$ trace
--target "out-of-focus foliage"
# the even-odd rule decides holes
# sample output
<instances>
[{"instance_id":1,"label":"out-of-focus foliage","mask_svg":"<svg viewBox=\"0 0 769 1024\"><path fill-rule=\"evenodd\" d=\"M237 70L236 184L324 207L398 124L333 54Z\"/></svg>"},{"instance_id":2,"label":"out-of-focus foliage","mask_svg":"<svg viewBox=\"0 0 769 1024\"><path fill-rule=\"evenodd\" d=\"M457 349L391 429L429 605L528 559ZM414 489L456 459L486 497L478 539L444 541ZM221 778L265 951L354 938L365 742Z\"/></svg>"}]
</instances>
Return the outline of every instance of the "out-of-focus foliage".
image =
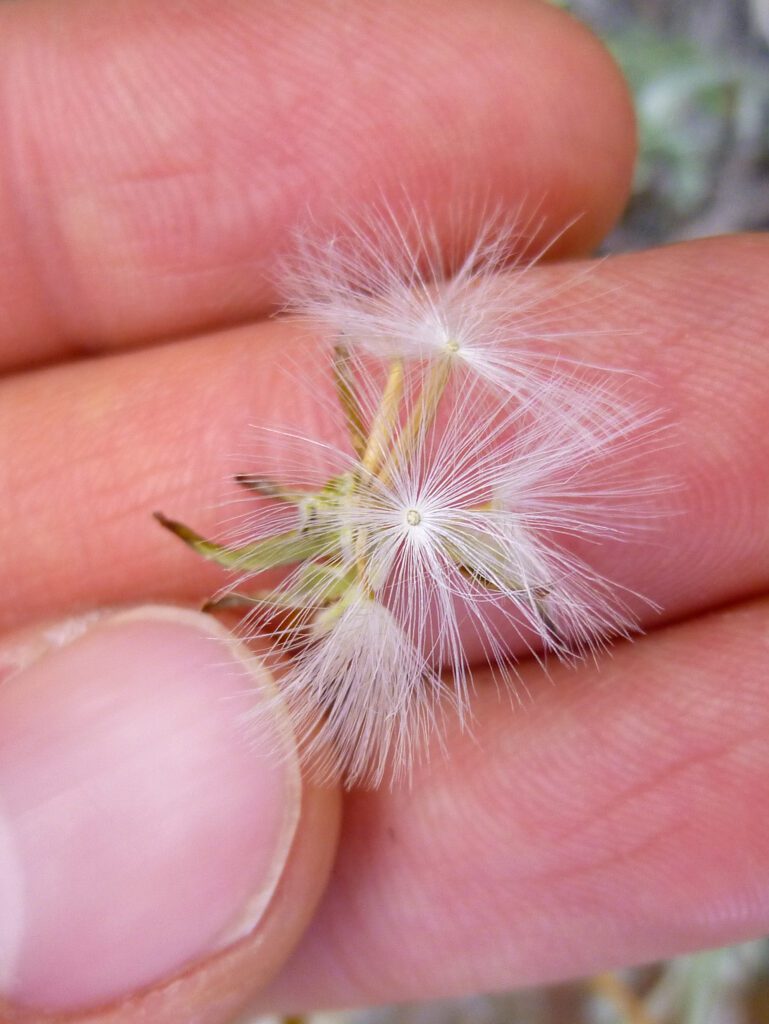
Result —
<instances>
[{"instance_id":1,"label":"out-of-focus foliage","mask_svg":"<svg viewBox=\"0 0 769 1024\"><path fill-rule=\"evenodd\" d=\"M317 1014L307 1019L307 1024L767 1024L769 1020L769 941L763 940L725 949L705 952L644 968L630 969L615 976L618 987L638 1013L624 1014L619 1003L607 995L613 988L587 981L493 996L479 995L466 998L342 1013ZM243 1019L239 1024L281 1024L273 1018Z\"/></svg>"},{"instance_id":2,"label":"out-of-focus foliage","mask_svg":"<svg viewBox=\"0 0 769 1024\"><path fill-rule=\"evenodd\" d=\"M633 197L622 226L610 241L610 249L634 248L665 241L738 230L769 229L769 0L614 0L573 0L562 4L600 33L625 72L634 94L638 120L639 150Z\"/></svg>"},{"instance_id":3,"label":"out-of-focus foliage","mask_svg":"<svg viewBox=\"0 0 769 1024\"><path fill-rule=\"evenodd\" d=\"M643 194L655 189L678 216L694 213L712 194L718 169L728 148L741 139L755 138L757 158L769 145L769 131L765 130L766 113L769 108L769 75L761 75L756 68L746 67L733 58L719 58L704 51L689 39L669 38L643 28L636 28L607 41L634 90L639 129L639 158L635 182L636 193Z\"/></svg>"}]
</instances>

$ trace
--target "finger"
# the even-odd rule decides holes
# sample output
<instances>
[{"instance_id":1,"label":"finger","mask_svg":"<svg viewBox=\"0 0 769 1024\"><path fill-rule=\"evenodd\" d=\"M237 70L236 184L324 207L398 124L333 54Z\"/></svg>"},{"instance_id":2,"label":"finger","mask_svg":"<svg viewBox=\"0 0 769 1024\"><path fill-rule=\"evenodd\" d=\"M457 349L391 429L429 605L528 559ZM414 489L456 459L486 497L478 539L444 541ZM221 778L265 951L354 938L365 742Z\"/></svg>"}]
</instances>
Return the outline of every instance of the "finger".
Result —
<instances>
[{"instance_id":1,"label":"finger","mask_svg":"<svg viewBox=\"0 0 769 1024\"><path fill-rule=\"evenodd\" d=\"M338 1007L465 994L563 979L764 935L769 925L769 821L765 812L769 771L767 674L769 670L769 604L764 602L661 631L632 645L623 644L601 666L554 670L551 685L530 662L523 680L534 692L531 708L513 711L488 688L478 687L476 738L450 736L451 757L419 772L412 790L353 796L346 808L342 842L332 882L311 927L281 976L259 1000L256 1010Z\"/></svg>"},{"instance_id":2,"label":"finger","mask_svg":"<svg viewBox=\"0 0 769 1024\"><path fill-rule=\"evenodd\" d=\"M262 471L249 454L255 435L248 423L279 424L320 439L341 440L343 424L328 418L328 406L319 395L329 378L304 327L274 323L154 349L61 367L5 381L0 392L0 464L6 472L0 509L0 555L7 626L73 609L146 598L196 600L213 592L225 577L159 529L150 514L158 508L210 534L232 509L221 508L233 489L227 478L238 472ZM636 543L598 545L590 559L612 578L658 602L672 618L765 589L769 580L769 536L767 532L769 429L765 382L769 377L769 301L766 290L767 240L744 238L702 242L601 262L587 276L572 267L538 269L527 278L531 288L541 286L544 304L559 282L575 280L575 306L566 325L581 335L563 344L566 351L606 365L640 370L626 385L667 410L672 443L639 454L636 471L640 482L664 474L680 485L674 493L662 493L654 531Z\"/></svg>"},{"instance_id":3,"label":"finger","mask_svg":"<svg viewBox=\"0 0 769 1024\"><path fill-rule=\"evenodd\" d=\"M232 323L262 312L275 300L272 267L298 222L310 215L319 228L372 202L410 202L429 213L444 236L463 232L477 202L521 209L521 221L543 231L535 246L575 220L560 251L589 250L613 222L627 196L633 159L633 123L625 87L607 53L577 22L540 1L439 3L377 2L284 4L202 0L171 7L146 0L73 0L64 7L42 0L0 7L0 89L5 96L0 163L0 367Z\"/></svg>"},{"instance_id":4,"label":"finger","mask_svg":"<svg viewBox=\"0 0 769 1024\"><path fill-rule=\"evenodd\" d=\"M150 1019L161 1024L194 1019L202 1024L224 1024L279 967L307 923L327 877L337 831L338 808L335 791L302 786L290 731L277 714L246 726L245 716L266 699L275 708L270 681L253 657L233 643L222 628L204 616L175 609L145 608L93 624L71 622L5 645L0 655L0 894L0 1017L5 1022L80 1021L128 1024Z\"/></svg>"}]
</instances>

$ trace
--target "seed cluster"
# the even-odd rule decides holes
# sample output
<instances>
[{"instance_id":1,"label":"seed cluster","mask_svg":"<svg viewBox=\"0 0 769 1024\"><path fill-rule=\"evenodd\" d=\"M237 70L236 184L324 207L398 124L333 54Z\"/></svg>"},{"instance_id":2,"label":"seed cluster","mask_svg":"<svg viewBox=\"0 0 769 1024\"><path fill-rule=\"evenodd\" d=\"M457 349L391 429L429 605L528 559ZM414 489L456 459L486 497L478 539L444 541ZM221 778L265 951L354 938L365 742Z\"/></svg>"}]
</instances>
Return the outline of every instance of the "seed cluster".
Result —
<instances>
[{"instance_id":1,"label":"seed cluster","mask_svg":"<svg viewBox=\"0 0 769 1024\"><path fill-rule=\"evenodd\" d=\"M316 348L345 424L346 436L336 449L323 445L323 465L314 476L303 467L292 480L252 472L236 477L256 503L246 544L220 545L163 516L160 520L199 554L231 570L235 577L209 607L241 607L245 634L267 638L281 662L280 686L308 767L323 778L341 778L349 785L375 785L408 773L449 705L464 722L469 717L473 663L483 662L515 690L517 656L573 658L635 628L634 597L610 582L584 552L588 540L594 556L646 516L643 498L655 489L638 483L639 442L656 419L628 400L618 380L581 372L578 364L548 350L548 339L538 337L526 267L500 273L501 251L484 238L449 276L426 272L423 248L373 260L371 249L341 258L335 242L317 248L293 276L293 306L324 336ZM301 439L277 432L272 444L301 446ZM259 587L269 571L282 572L277 585ZM318 449L315 438L304 439L308 452Z\"/></svg>"}]
</instances>

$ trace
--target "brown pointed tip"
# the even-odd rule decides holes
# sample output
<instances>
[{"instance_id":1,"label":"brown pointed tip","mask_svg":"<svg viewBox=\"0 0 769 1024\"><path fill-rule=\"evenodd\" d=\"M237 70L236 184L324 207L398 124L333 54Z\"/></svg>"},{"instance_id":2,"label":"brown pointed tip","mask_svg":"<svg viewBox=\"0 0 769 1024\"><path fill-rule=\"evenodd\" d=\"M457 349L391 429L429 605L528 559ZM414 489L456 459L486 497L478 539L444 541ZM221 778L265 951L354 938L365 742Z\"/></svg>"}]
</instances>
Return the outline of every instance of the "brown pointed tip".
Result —
<instances>
[{"instance_id":1,"label":"brown pointed tip","mask_svg":"<svg viewBox=\"0 0 769 1024\"><path fill-rule=\"evenodd\" d=\"M153 511L153 516L160 525L169 530L176 533L181 525L168 517L162 511Z\"/></svg>"},{"instance_id":2,"label":"brown pointed tip","mask_svg":"<svg viewBox=\"0 0 769 1024\"><path fill-rule=\"evenodd\" d=\"M251 489L257 490L261 490L265 488L269 488L268 482L261 477L246 473L237 473L233 478L238 485Z\"/></svg>"},{"instance_id":3,"label":"brown pointed tip","mask_svg":"<svg viewBox=\"0 0 769 1024\"><path fill-rule=\"evenodd\" d=\"M233 610L242 607L240 603L226 596L218 598L213 597L206 600L201 606L201 612L209 614L216 614L225 611Z\"/></svg>"},{"instance_id":4,"label":"brown pointed tip","mask_svg":"<svg viewBox=\"0 0 769 1024\"><path fill-rule=\"evenodd\" d=\"M174 534L188 544L194 544L198 542L199 538L195 532L180 522L170 519L161 512L155 511L153 515L160 525Z\"/></svg>"},{"instance_id":5,"label":"brown pointed tip","mask_svg":"<svg viewBox=\"0 0 769 1024\"><path fill-rule=\"evenodd\" d=\"M237 485L265 497L277 498L281 496L278 486L271 481L260 476L246 473L238 473L233 478Z\"/></svg>"},{"instance_id":6,"label":"brown pointed tip","mask_svg":"<svg viewBox=\"0 0 769 1024\"><path fill-rule=\"evenodd\" d=\"M210 613L230 610L241 609L245 607L251 607L258 602L243 594L233 592L217 597L209 598L202 606L201 611Z\"/></svg>"},{"instance_id":7,"label":"brown pointed tip","mask_svg":"<svg viewBox=\"0 0 769 1024\"><path fill-rule=\"evenodd\" d=\"M205 601L201 604L201 610L210 614L216 611L221 611L233 607L229 602L229 594L223 594L218 597L214 594L214 597L207 597Z\"/></svg>"}]
</instances>

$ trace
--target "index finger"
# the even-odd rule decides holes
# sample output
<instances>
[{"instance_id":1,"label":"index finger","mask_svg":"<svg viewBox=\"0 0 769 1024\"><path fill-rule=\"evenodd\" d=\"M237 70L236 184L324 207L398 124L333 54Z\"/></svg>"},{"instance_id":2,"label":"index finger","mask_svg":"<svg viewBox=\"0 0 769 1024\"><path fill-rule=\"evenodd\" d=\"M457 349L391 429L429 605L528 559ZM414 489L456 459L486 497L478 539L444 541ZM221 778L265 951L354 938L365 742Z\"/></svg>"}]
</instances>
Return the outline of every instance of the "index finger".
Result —
<instances>
[{"instance_id":1,"label":"index finger","mask_svg":"<svg viewBox=\"0 0 769 1024\"><path fill-rule=\"evenodd\" d=\"M558 245L561 253L583 252L593 246L615 219L627 195L633 156L633 122L625 87L613 63L598 42L573 19L539 0L407 3L295 3L206 0L159 6L150 0L72 0L66 5L32 0L0 9L0 258L0 369L93 349L137 343L259 316L276 300L269 270L308 209L321 228L374 200L393 202L406 195L448 241L473 219L472 200L521 210L521 219L542 222L542 240L575 221Z\"/></svg>"}]
</instances>

